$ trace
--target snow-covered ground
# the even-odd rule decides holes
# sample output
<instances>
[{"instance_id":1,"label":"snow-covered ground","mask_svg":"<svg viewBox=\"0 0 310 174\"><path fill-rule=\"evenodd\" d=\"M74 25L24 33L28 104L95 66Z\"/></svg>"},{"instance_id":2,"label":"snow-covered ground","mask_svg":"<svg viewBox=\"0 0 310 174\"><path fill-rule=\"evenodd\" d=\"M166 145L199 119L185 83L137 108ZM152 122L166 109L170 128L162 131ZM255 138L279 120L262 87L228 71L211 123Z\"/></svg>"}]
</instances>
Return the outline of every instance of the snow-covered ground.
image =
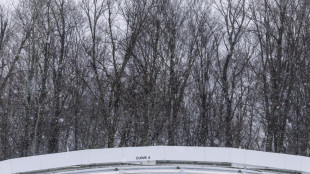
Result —
<instances>
[{"instance_id":1,"label":"snow-covered ground","mask_svg":"<svg viewBox=\"0 0 310 174\"><path fill-rule=\"evenodd\" d=\"M266 172L279 173L288 172L310 173L310 158L306 157L282 154L255 151L239 149L229 148L201 147L158 146L152 146L150 147L138 147L122 148L100 149L86 150L53 154L13 159L0 162L0 174L6 174L31 172L36 173L43 172L68 174L79 173L89 174L93 173L100 174L116 173L143 174L147 173L150 174L161 173L165 174L184 173L216 173L268 173Z\"/></svg>"}]
</instances>

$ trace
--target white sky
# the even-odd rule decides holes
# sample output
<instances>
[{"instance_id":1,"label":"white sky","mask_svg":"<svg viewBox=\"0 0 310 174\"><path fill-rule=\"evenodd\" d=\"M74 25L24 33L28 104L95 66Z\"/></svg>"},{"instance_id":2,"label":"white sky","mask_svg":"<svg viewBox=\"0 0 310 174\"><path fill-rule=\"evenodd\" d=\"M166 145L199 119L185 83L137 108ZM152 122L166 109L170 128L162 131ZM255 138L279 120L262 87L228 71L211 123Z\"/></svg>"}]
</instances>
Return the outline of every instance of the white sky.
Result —
<instances>
[{"instance_id":1,"label":"white sky","mask_svg":"<svg viewBox=\"0 0 310 174\"><path fill-rule=\"evenodd\" d=\"M16 5L18 1L19 0L0 0L0 4L3 8L4 6L4 9L10 8L8 9L15 9L12 7L16 6Z\"/></svg>"},{"instance_id":2,"label":"white sky","mask_svg":"<svg viewBox=\"0 0 310 174\"><path fill-rule=\"evenodd\" d=\"M17 0L0 0L0 3L1 5L6 4L11 4L15 2L17 2Z\"/></svg>"}]
</instances>

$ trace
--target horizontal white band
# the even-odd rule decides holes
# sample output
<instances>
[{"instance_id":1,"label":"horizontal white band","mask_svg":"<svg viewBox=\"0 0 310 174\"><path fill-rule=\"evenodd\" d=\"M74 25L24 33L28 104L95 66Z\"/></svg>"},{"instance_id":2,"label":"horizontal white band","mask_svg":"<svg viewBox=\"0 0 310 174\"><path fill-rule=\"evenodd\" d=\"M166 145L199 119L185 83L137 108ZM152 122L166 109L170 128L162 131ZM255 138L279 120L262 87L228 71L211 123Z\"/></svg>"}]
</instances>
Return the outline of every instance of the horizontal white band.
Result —
<instances>
[{"instance_id":1,"label":"horizontal white band","mask_svg":"<svg viewBox=\"0 0 310 174\"><path fill-rule=\"evenodd\" d=\"M170 161L195 162L230 163L237 166L246 168L255 166L262 168L285 170L296 171L304 173L310 173L310 158L301 156L282 154L264 152L248 150L231 148L206 147L162 146L152 146L148 147L134 147L120 148L98 149L76 151L44 155L13 159L0 162L0 173L5 174L18 173L35 171L64 168L74 166L116 163L135 163L151 161Z\"/></svg>"}]
</instances>

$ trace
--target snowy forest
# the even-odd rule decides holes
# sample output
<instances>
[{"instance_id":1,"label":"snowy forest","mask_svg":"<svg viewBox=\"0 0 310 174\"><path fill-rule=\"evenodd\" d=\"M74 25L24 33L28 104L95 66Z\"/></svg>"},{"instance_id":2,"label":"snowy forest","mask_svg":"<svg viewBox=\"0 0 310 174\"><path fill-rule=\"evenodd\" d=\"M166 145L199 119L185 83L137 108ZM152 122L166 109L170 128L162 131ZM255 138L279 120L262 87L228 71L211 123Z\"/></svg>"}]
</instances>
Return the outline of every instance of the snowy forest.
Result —
<instances>
[{"instance_id":1,"label":"snowy forest","mask_svg":"<svg viewBox=\"0 0 310 174\"><path fill-rule=\"evenodd\" d=\"M0 160L19 157L85 149L160 145L230 147L309 156L310 148L310 0L20 0L13 3L2 3L0 10Z\"/></svg>"}]
</instances>

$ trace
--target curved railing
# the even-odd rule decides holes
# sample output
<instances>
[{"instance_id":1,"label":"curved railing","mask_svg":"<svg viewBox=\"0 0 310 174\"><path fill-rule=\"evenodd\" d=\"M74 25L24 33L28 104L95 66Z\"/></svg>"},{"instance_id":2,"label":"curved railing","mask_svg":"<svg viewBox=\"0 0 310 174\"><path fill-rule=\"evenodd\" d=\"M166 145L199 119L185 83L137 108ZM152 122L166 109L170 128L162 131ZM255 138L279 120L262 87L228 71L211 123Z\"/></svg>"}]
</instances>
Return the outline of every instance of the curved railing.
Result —
<instances>
[{"instance_id":1,"label":"curved railing","mask_svg":"<svg viewBox=\"0 0 310 174\"><path fill-rule=\"evenodd\" d=\"M40 171L59 171L63 169L73 168L77 167L79 169L84 166L94 166L126 163L139 165L144 164L156 165L156 162L174 162L208 164L226 164L234 168L278 171L282 171L304 173L310 173L310 158L301 156L263 152L249 150L230 148L206 147L195 147L173 146L152 146L148 147L136 147L120 148L98 149L76 151L20 158L7 160L0 162L0 174L23 173L37 173Z\"/></svg>"}]
</instances>

